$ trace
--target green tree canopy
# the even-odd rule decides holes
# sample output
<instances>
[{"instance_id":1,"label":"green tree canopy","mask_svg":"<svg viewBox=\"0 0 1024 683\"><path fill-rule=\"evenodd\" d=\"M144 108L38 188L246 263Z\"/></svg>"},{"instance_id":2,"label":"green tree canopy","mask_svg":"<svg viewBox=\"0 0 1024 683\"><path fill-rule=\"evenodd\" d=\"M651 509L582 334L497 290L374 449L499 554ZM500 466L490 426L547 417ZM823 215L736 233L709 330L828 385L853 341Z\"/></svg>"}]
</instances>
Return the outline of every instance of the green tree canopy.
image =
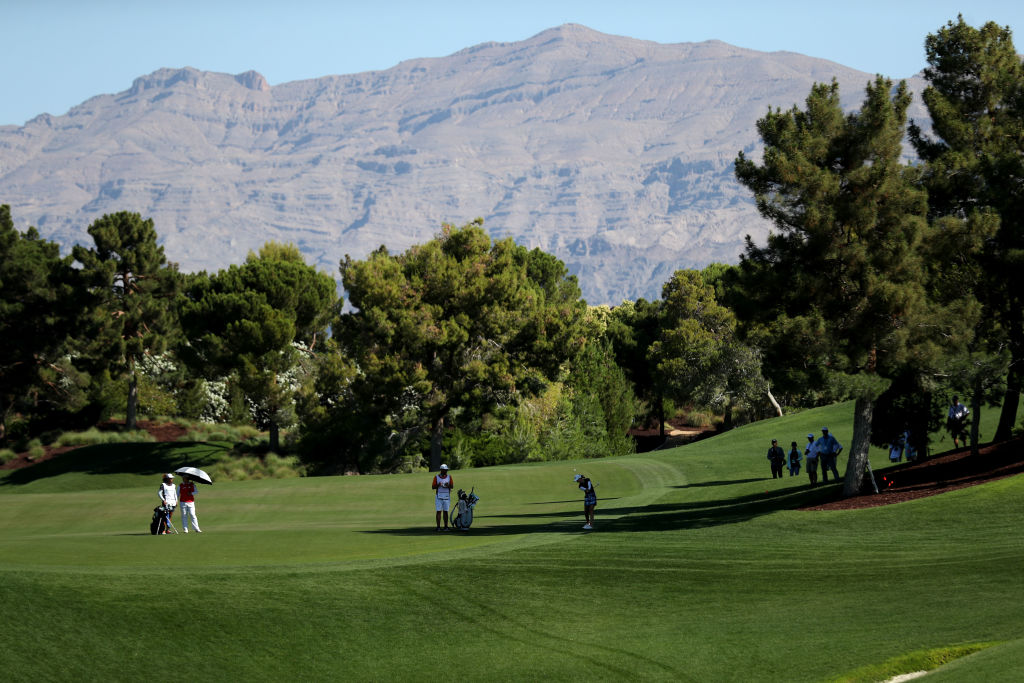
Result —
<instances>
[{"instance_id":1,"label":"green tree canopy","mask_svg":"<svg viewBox=\"0 0 1024 683\"><path fill-rule=\"evenodd\" d=\"M754 192L759 212L775 225L765 247L756 247L749 238L741 264L744 289L754 304L750 311L756 322L774 331L766 336L801 352L793 361L807 370L807 381L846 380L856 397L854 436L844 490L848 496L859 492L864 484L874 399L885 386L884 379L905 360L915 329L909 320L926 306L918 247L925 226L926 196L915 184L915 173L900 163L902 139L910 93L902 82L894 89L890 81L880 77L868 85L861 111L845 115L840 105L837 83L814 85L803 109L772 110L757 123L766 148L761 165L740 154L736 162L736 178Z\"/></svg>"},{"instance_id":2,"label":"green tree canopy","mask_svg":"<svg viewBox=\"0 0 1024 683\"><path fill-rule=\"evenodd\" d=\"M160 354L178 330L174 300L180 280L176 265L167 262L152 221L132 212L119 212L102 216L87 229L95 244L90 249L77 244L72 251L73 258L81 265L82 279L95 298L99 334L86 342L91 350L86 355L104 359L107 365L128 377L126 427L135 428L137 403L137 382L136 367L143 354Z\"/></svg>"},{"instance_id":3,"label":"green tree canopy","mask_svg":"<svg viewBox=\"0 0 1024 683\"><path fill-rule=\"evenodd\" d=\"M665 385L666 394L678 402L713 406L729 413L735 391L741 387L747 395L747 381L740 378L747 374L760 377L758 364L753 356L743 355L735 335L736 321L732 312L717 302L714 286L706 282L704 273L693 270L679 270L663 288L663 296L661 332L650 348L650 356L655 365L657 375ZM744 373L735 372L741 366Z\"/></svg>"},{"instance_id":4,"label":"green tree canopy","mask_svg":"<svg viewBox=\"0 0 1024 683\"><path fill-rule=\"evenodd\" d=\"M431 433L430 467L436 470L441 463L442 439L447 419L461 410L477 416L497 406L515 404L519 395L538 391L582 345L581 325L586 307L575 280L557 259L538 250L528 251L508 239L492 243L479 220L460 228L446 225L438 238L393 257L383 246L361 262L346 256L339 266L353 312L342 316L334 327L345 351L355 359L360 370L364 397L378 416L417 415L415 423Z\"/></svg>"},{"instance_id":5,"label":"green tree canopy","mask_svg":"<svg viewBox=\"0 0 1024 683\"><path fill-rule=\"evenodd\" d=\"M927 37L925 44L928 66L924 75L929 84L922 95L931 117L934 139L915 125L910 126L911 141L926 164L923 181L928 190L933 217L944 216L979 228L970 257L977 262L982 279L975 293L987 309L985 317L998 319L1003 336L992 337L989 351L999 355L1004 340L1008 342L1011 359L996 440L1008 438L1015 423L1024 376L1024 292L1017 283L1024 264L1024 65L1014 46L1010 29L990 22L977 29L967 24L962 16ZM974 214L988 211L998 216L998 227L994 234L989 234L989 221Z\"/></svg>"},{"instance_id":6,"label":"green tree canopy","mask_svg":"<svg viewBox=\"0 0 1024 683\"><path fill-rule=\"evenodd\" d=\"M75 275L68 260L60 257L58 244L42 239L34 227L22 233L15 229L9 206L3 204L0 208L0 442L5 437L7 421L20 402L27 407L38 409L41 403L61 402L64 390L60 381L68 365L64 362L68 337L80 323L79 307L82 303L74 288Z\"/></svg>"},{"instance_id":7,"label":"green tree canopy","mask_svg":"<svg viewBox=\"0 0 1024 683\"><path fill-rule=\"evenodd\" d=\"M189 342L183 354L192 365L208 373L223 376L233 374L249 401L259 425L270 430L270 449L278 450L280 428L294 421L294 398L302 382L291 376L302 357L297 345L312 349L326 335L326 327L337 302L336 283L330 276L307 265L296 247L270 243L257 254L250 253L244 264L231 266L212 276L200 275L191 278L180 306L182 321Z\"/></svg>"}]
</instances>

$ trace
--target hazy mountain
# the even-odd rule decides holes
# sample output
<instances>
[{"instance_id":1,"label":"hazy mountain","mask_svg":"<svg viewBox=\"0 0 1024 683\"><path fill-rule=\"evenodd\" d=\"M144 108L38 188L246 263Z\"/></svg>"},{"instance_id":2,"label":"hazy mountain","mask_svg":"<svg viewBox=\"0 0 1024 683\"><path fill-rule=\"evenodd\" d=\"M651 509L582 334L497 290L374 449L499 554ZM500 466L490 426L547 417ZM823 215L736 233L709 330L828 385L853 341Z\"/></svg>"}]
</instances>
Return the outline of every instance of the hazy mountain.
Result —
<instances>
[{"instance_id":1,"label":"hazy mountain","mask_svg":"<svg viewBox=\"0 0 1024 683\"><path fill-rule=\"evenodd\" d=\"M846 106L858 107L871 74L790 52L762 53L714 41L667 45L598 33L578 25L564 25L521 42L480 44L444 58L411 60L384 71L291 82L272 87L256 72L233 75L167 68L137 79L125 92L94 97L61 116L40 115L22 127L0 126L0 203L10 204L19 229L35 224L43 235L64 244L89 243L87 225L104 213L131 209L154 219L169 258L188 270L214 270L239 261L268 240L296 243L311 261L337 277L337 262L347 253L360 258L383 243L394 253L434 236L443 222L461 224L480 216L491 234L555 253L576 273L589 303L619 303L623 298L656 297L673 270L717 261L737 262L745 233L762 239L768 229L731 173L737 151L757 152L759 142L754 123L770 107L801 106L813 83L838 79ZM911 116L926 118L918 99Z\"/></svg>"}]
</instances>

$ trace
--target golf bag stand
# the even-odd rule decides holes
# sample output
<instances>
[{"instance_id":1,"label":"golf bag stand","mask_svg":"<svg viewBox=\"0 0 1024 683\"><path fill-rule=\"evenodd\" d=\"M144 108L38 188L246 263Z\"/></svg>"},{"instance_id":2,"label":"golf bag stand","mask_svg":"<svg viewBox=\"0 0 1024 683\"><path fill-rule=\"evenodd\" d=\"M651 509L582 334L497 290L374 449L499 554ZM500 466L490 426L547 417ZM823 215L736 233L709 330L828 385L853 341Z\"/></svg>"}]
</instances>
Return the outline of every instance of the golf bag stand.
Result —
<instances>
[{"instance_id":1,"label":"golf bag stand","mask_svg":"<svg viewBox=\"0 0 1024 683\"><path fill-rule=\"evenodd\" d=\"M475 486L468 495L464 490L458 490L457 512L452 521L453 528L464 531L468 530L472 523L473 519L473 511L477 502L479 501L479 497L474 494Z\"/></svg>"},{"instance_id":2,"label":"golf bag stand","mask_svg":"<svg viewBox=\"0 0 1024 683\"><path fill-rule=\"evenodd\" d=\"M168 529L177 534L179 533L170 520L170 514L174 512L172 506L168 512L167 506L161 505L154 508L153 515L150 526L150 533L153 535L159 535L164 533Z\"/></svg>"}]
</instances>

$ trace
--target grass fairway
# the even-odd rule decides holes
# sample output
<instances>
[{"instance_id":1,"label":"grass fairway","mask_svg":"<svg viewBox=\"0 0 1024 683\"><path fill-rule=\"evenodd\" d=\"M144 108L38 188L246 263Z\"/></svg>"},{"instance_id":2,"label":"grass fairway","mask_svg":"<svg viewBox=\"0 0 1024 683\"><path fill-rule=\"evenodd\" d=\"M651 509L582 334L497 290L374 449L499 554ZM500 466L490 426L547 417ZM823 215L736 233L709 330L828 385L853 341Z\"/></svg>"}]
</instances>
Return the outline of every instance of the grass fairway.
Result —
<instances>
[{"instance_id":1,"label":"grass fairway","mask_svg":"<svg viewBox=\"0 0 1024 683\"><path fill-rule=\"evenodd\" d=\"M429 474L217 483L201 489L196 504L205 533L153 538L147 530L162 467L203 456L188 445L150 454L147 467L50 466L44 477L0 477L0 602L6 617L0 667L6 680L143 680L164 674L199 680L425 680L461 676L503 680L571 680L814 681L891 675L884 663L919 662L912 654L996 643L935 670L942 680L1007 680L1024 669L1024 477L1019 476L899 505L844 512L803 512L795 509L825 494L807 489L805 476L771 481L765 454L771 437L785 444L828 423L843 444L851 439L852 405L844 404L746 426L676 450L597 461L546 463L453 472L457 488L475 486L481 500L471 532L435 534ZM582 533L582 500L571 479L575 466L599 482L596 532ZM876 470L887 460L880 450L872 459Z\"/></svg>"}]
</instances>

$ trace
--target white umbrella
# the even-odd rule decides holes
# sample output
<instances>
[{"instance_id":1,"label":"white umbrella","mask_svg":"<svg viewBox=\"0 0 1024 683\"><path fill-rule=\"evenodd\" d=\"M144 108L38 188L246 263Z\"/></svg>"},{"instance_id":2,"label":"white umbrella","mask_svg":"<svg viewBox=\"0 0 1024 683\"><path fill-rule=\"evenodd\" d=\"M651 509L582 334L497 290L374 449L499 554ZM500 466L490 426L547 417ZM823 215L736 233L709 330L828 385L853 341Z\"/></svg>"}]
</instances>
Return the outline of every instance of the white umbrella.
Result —
<instances>
[{"instance_id":1,"label":"white umbrella","mask_svg":"<svg viewBox=\"0 0 1024 683\"><path fill-rule=\"evenodd\" d=\"M200 483L212 485L212 479L207 473L200 469L192 467L182 467L174 471L178 474L190 478Z\"/></svg>"}]
</instances>

